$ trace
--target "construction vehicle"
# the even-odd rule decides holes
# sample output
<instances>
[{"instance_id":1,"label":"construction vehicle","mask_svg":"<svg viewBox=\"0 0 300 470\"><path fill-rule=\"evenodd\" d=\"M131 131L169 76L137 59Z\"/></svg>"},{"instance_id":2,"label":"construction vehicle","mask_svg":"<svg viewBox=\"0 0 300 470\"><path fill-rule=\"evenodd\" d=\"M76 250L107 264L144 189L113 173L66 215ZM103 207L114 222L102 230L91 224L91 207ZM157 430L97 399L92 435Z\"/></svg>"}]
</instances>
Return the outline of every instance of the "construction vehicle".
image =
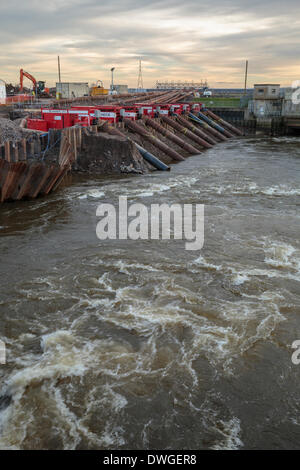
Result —
<instances>
[{"instance_id":1,"label":"construction vehicle","mask_svg":"<svg viewBox=\"0 0 300 470\"><path fill-rule=\"evenodd\" d=\"M103 83L101 80L99 80L96 82L96 86L91 87L90 95L92 96L107 95L108 95L109 90L104 88Z\"/></svg>"},{"instance_id":2,"label":"construction vehicle","mask_svg":"<svg viewBox=\"0 0 300 470\"><path fill-rule=\"evenodd\" d=\"M203 87L203 94L202 92L203 97L211 97L212 95L212 91L209 90L208 86L204 86L206 87Z\"/></svg>"},{"instance_id":3,"label":"construction vehicle","mask_svg":"<svg viewBox=\"0 0 300 470\"><path fill-rule=\"evenodd\" d=\"M20 93L24 92L23 91L24 86L23 85L24 77L28 78L33 84L33 90L36 95L41 96L41 95L45 96L49 96L49 89L45 87L45 81L38 81L30 74L22 69L20 69Z\"/></svg>"}]
</instances>

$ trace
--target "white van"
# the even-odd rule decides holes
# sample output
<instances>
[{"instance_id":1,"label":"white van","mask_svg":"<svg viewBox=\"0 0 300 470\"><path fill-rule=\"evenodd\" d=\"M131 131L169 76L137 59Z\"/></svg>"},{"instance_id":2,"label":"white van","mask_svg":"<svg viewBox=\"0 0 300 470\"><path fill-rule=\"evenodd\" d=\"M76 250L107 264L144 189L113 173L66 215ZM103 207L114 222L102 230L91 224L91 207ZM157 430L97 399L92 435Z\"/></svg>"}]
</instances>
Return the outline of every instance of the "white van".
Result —
<instances>
[{"instance_id":1,"label":"white van","mask_svg":"<svg viewBox=\"0 0 300 470\"><path fill-rule=\"evenodd\" d=\"M203 96L206 97L211 97L212 96L212 92L210 90L206 90L203 92Z\"/></svg>"}]
</instances>

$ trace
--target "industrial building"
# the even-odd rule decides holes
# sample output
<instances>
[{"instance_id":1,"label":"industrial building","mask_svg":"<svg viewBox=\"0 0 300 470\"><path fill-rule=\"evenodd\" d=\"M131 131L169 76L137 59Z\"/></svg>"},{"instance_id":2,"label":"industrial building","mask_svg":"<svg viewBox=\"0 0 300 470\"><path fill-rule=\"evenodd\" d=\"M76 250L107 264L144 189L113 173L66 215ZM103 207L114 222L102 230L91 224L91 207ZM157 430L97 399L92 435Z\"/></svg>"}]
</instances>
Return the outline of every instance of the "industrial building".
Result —
<instances>
[{"instance_id":1,"label":"industrial building","mask_svg":"<svg viewBox=\"0 0 300 470\"><path fill-rule=\"evenodd\" d=\"M282 103L282 99L280 95L280 84L255 84L254 87L253 101L250 104L253 115L257 118L266 118L277 117L281 116Z\"/></svg>"},{"instance_id":2,"label":"industrial building","mask_svg":"<svg viewBox=\"0 0 300 470\"><path fill-rule=\"evenodd\" d=\"M64 99L76 98L85 96L89 96L89 86L87 82L59 82L57 83L56 84L56 93L58 98L66 98Z\"/></svg>"},{"instance_id":3,"label":"industrial building","mask_svg":"<svg viewBox=\"0 0 300 470\"><path fill-rule=\"evenodd\" d=\"M4 81L0 79L0 104L5 104L6 100L6 86Z\"/></svg>"},{"instance_id":4,"label":"industrial building","mask_svg":"<svg viewBox=\"0 0 300 470\"><path fill-rule=\"evenodd\" d=\"M280 96L280 84L254 84L254 99L260 99L265 100L269 99L273 100L274 99L278 99Z\"/></svg>"},{"instance_id":5,"label":"industrial building","mask_svg":"<svg viewBox=\"0 0 300 470\"><path fill-rule=\"evenodd\" d=\"M122 85L124 84L114 85L116 84L113 85L115 92L116 90L117 94L127 94L128 92L128 85Z\"/></svg>"}]
</instances>

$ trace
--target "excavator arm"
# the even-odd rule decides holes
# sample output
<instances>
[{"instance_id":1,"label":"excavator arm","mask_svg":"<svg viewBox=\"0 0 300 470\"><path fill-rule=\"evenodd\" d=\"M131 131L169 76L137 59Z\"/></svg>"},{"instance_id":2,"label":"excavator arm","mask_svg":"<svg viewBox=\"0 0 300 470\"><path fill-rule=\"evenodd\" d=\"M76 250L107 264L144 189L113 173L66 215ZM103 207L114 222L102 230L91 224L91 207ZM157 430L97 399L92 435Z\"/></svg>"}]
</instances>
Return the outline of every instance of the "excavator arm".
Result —
<instances>
[{"instance_id":1,"label":"excavator arm","mask_svg":"<svg viewBox=\"0 0 300 470\"><path fill-rule=\"evenodd\" d=\"M25 77L32 81L34 88L35 91L37 83L35 78L30 74L22 69L20 69L20 92L24 91L23 90L23 81L24 77Z\"/></svg>"}]
</instances>

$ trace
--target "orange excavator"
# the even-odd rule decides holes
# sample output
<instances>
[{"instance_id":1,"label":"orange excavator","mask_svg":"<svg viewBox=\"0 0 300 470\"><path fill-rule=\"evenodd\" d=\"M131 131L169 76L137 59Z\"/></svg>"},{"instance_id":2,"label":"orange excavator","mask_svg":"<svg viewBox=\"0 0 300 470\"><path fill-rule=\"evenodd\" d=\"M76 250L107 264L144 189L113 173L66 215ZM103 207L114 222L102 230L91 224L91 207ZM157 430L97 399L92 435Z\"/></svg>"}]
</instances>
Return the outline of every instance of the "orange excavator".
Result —
<instances>
[{"instance_id":1,"label":"orange excavator","mask_svg":"<svg viewBox=\"0 0 300 470\"><path fill-rule=\"evenodd\" d=\"M22 92L24 87L23 88L23 83L24 77L28 78L33 84L33 89L36 94L39 95L45 94L48 95L49 91L49 89L45 88L45 81L38 81L30 74L22 69L20 69L20 92Z\"/></svg>"}]
</instances>

